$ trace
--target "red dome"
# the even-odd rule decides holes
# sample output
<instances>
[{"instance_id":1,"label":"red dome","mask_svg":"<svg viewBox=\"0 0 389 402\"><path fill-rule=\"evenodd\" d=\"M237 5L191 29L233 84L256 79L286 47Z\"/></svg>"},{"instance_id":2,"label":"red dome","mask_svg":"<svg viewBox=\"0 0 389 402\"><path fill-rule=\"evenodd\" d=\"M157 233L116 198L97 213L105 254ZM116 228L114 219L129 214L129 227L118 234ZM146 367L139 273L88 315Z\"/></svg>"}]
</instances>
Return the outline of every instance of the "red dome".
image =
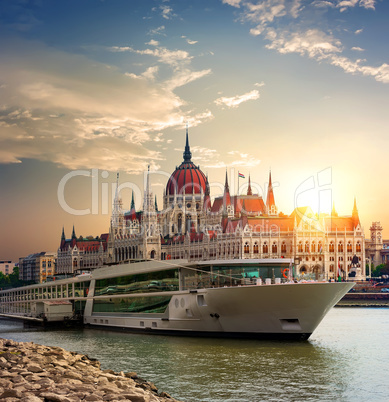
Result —
<instances>
[{"instance_id":1,"label":"red dome","mask_svg":"<svg viewBox=\"0 0 389 402\"><path fill-rule=\"evenodd\" d=\"M192 194L193 192L196 194L200 194L201 190L205 194L207 186L207 181L206 177L202 171L201 171L197 165L196 167L192 161L188 162L184 161L173 173L170 178L167 184L166 191L166 195L173 195L176 190L177 195L182 194Z\"/></svg>"},{"instance_id":2,"label":"red dome","mask_svg":"<svg viewBox=\"0 0 389 402\"><path fill-rule=\"evenodd\" d=\"M184 154L183 153L184 160L181 164L172 174L167 184L166 191L166 195L174 195L175 191L177 195L196 193L194 194L206 193L207 185L207 179L203 172L191 161L191 155L188 137L188 131L186 134L186 144Z\"/></svg>"}]
</instances>

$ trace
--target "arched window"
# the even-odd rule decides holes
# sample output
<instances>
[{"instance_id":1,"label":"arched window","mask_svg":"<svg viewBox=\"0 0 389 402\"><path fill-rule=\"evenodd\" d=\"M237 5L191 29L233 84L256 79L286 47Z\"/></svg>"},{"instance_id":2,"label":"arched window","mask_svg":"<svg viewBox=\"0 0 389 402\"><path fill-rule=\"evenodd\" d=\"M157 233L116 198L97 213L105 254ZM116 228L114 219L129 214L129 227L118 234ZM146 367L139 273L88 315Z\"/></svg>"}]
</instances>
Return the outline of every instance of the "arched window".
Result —
<instances>
[{"instance_id":1,"label":"arched window","mask_svg":"<svg viewBox=\"0 0 389 402\"><path fill-rule=\"evenodd\" d=\"M321 253L323 252L322 242L320 240L318 243L318 252Z\"/></svg>"},{"instance_id":2,"label":"arched window","mask_svg":"<svg viewBox=\"0 0 389 402\"><path fill-rule=\"evenodd\" d=\"M335 249L334 243L332 240L329 245L329 252L332 253L333 253Z\"/></svg>"},{"instance_id":3,"label":"arched window","mask_svg":"<svg viewBox=\"0 0 389 402\"><path fill-rule=\"evenodd\" d=\"M177 225L178 229L178 233L182 233L182 214L179 214L178 217L178 223Z\"/></svg>"},{"instance_id":4,"label":"arched window","mask_svg":"<svg viewBox=\"0 0 389 402\"><path fill-rule=\"evenodd\" d=\"M309 251L309 243L310 242L306 241L305 246L305 252L308 253L309 253L310 249Z\"/></svg>"},{"instance_id":5,"label":"arched window","mask_svg":"<svg viewBox=\"0 0 389 402\"><path fill-rule=\"evenodd\" d=\"M255 241L253 248L253 250L254 254L258 254L259 250L257 241L256 243Z\"/></svg>"},{"instance_id":6,"label":"arched window","mask_svg":"<svg viewBox=\"0 0 389 402\"><path fill-rule=\"evenodd\" d=\"M191 230L191 222L192 224L191 216L192 215L188 214L186 216L186 232L190 232Z\"/></svg>"},{"instance_id":7,"label":"arched window","mask_svg":"<svg viewBox=\"0 0 389 402\"><path fill-rule=\"evenodd\" d=\"M361 244L359 240L356 245L356 252L361 252Z\"/></svg>"},{"instance_id":8,"label":"arched window","mask_svg":"<svg viewBox=\"0 0 389 402\"><path fill-rule=\"evenodd\" d=\"M347 243L347 252L350 253L352 252L352 245L350 241Z\"/></svg>"},{"instance_id":9,"label":"arched window","mask_svg":"<svg viewBox=\"0 0 389 402\"><path fill-rule=\"evenodd\" d=\"M244 247L244 252L245 254L249 254L249 243L247 242L245 242Z\"/></svg>"},{"instance_id":10,"label":"arched window","mask_svg":"<svg viewBox=\"0 0 389 402\"><path fill-rule=\"evenodd\" d=\"M340 242L338 244L338 252L343 252L343 244L344 243Z\"/></svg>"},{"instance_id":11,"label":"arched window","mask_svg":"<svg viewBox=\"0 0 389 402\"><path fill-rule=\"evenodd\" d=\"M334 272L334 264L331 264L330 267L330 272Z\"/></svg>"},{"instance_id":12,"label":"arched window","mask_svg":"<svg viewBox=\"0 0 389 402\"><path fill-rule=\"evenodd\" d=\"M266 254L268 253L268 246L266 242L263 244L263 253Z\"/></svg>"},{"instance_id":13,"label":"arched window","mask_svg":"<svg viewBox=\"0 0 389 402\"><path fill-rule=\"evenodd\" d=\"M315 241L313 241L311 247L311 252L314 253L316 252L316 245Z\"/></svg>"},{"instance_id":14,"label":"arched window","mask_svg":"<svg viewBox=\"0 0 389 402\"><path fill-rule=\"evenodd\" d=\"M282 242L281 247L281 253L286 253L287 251L286 243L284 242Z\"/></svg>"},{"instance_id":15,"label":"arched window","mask_svg":"<svg viewBox=\"0 0 389 402\"><path fill-rule=\"evenodd\" d=\"M277 253L277 246L276 242L273 242L272 247L272 253L275 254Z\"/></svg>"},{"instance_id":16,"label":"arched window","mask_svg":"<svg viewBox=\"0 0 389 402\"><path fill-rule=\"evenodd\" d=\"M155 250L152 250L150 254L150 258L153 259L155 258L155 254L156 254Z\"/></svg>"},{"instance_id":17,"label":"arched window","mask_svg":"<svg viewBox=\"0 0 389 402\"><path fill-rule=\"evenodd\" d=\"M303 246L301 240L298 244L298 252L301 252L299 253L303 252Z\"/></svg>"}]
</instances>

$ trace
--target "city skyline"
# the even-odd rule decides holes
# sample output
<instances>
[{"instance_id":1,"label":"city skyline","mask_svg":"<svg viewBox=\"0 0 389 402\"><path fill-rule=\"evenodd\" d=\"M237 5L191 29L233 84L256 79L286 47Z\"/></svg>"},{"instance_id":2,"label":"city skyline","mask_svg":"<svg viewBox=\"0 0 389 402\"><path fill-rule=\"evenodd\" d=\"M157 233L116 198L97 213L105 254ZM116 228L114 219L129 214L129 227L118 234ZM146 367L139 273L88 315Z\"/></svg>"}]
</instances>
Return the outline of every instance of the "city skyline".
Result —
<instances>
[{"instance_id":1,"label":"city skyline","mask_svg":"<svg viewBox=\"0 0 389 402\"><path fill-rule=\"evenodd\" d=\"M129 208L131 189L135 190L136 207L140 210L145 173L149 164L152 172L152 188L161 209L163 190L171 173L181 163L187 123L193 160L208 175L213 196L219 195L227 170L231 190L236 193L239 172L246 176L238 182L243 192L249 176L259 192L265 197L268 177L271 170L277 206L283 213L290 214L295 207L309 204L314 211L330 212L333 201L338 215L351 215L355 196L366 237L372 221L381 221L385 233L389 233L389 214L384 204L389 192L385 187L388 95L389 71L386 17L389 5L383 1L366 0L334 1L233 0L215 1L115 1L53 2L39 1L5 3L0 6L0 45L1 53L0 102L1 258L14 260L34 252L57 250L63 226L68 238L74 225L77 235L96 236L108 232L113 188L119 170L125 207ZM72 214L61 205L61 197L74 209L91 211L83 215Z\"/></svg>"}]
</instances>

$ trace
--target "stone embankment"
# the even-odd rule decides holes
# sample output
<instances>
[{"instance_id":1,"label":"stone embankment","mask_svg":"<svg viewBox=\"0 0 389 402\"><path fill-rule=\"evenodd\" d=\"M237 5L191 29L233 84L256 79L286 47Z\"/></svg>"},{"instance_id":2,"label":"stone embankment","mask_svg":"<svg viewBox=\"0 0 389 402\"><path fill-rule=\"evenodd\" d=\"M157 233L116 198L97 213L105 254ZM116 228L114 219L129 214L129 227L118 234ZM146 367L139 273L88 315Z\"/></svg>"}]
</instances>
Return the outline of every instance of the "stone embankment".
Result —
<instances>
[{"instance_id":1,"label":"stone embankment","mask_svg":"<svg viewBox=\"0 0 389 402\"><path fill-rule=\"evenodd\" d=\"M62 402L95 401L169 402L178 402L165 392L159 393L155 385L138 377L135 372L115 372L111 370L101 370L99 361L82 354L67 351L59 347L51 347L30 343L17 342L0 338L0 401L12 402L14 401L33 402L47 401Z\"/></svg>"}]
</instances>

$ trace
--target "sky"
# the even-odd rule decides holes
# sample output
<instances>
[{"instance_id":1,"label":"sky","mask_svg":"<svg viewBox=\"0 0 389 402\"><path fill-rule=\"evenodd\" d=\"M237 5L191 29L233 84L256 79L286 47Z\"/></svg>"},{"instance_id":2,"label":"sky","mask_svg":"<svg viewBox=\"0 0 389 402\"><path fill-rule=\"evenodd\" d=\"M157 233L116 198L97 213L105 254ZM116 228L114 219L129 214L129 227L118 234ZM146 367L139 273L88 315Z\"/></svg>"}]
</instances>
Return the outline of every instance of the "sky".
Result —
<instances>
[{"instance_id":1,"label":"sky","mask_svg":"<svg viewBox=\"0 0 389 402\"><path fill-rule=\"evenodd\" d=\"M280 211L289 215L295 207L310 205L315 212L329 212L333 205L340 215L351 215L355 197L366 236L373 221L380 221L389 239L388 185L385 176L388 170L389 84L389 2L382 0L104 0L3 0L0 7L0 259L17 259L34 252L58 250L62 228L69 239L74 225L77 236L95 236L108 232L112 200L118 171L122 199L127 210L133 190L137 209L141 209L145 172L150 164L152 190L161 209L164 188L170 175L182 161L187 124L193 161L208 175L213 198L220 194L227 170L231 192L246 192L249 174L255 192L266 197L268 179L271 172L276 203ZM238 181L239 171L246 177Z\"/></svg>"}]
</instances>

